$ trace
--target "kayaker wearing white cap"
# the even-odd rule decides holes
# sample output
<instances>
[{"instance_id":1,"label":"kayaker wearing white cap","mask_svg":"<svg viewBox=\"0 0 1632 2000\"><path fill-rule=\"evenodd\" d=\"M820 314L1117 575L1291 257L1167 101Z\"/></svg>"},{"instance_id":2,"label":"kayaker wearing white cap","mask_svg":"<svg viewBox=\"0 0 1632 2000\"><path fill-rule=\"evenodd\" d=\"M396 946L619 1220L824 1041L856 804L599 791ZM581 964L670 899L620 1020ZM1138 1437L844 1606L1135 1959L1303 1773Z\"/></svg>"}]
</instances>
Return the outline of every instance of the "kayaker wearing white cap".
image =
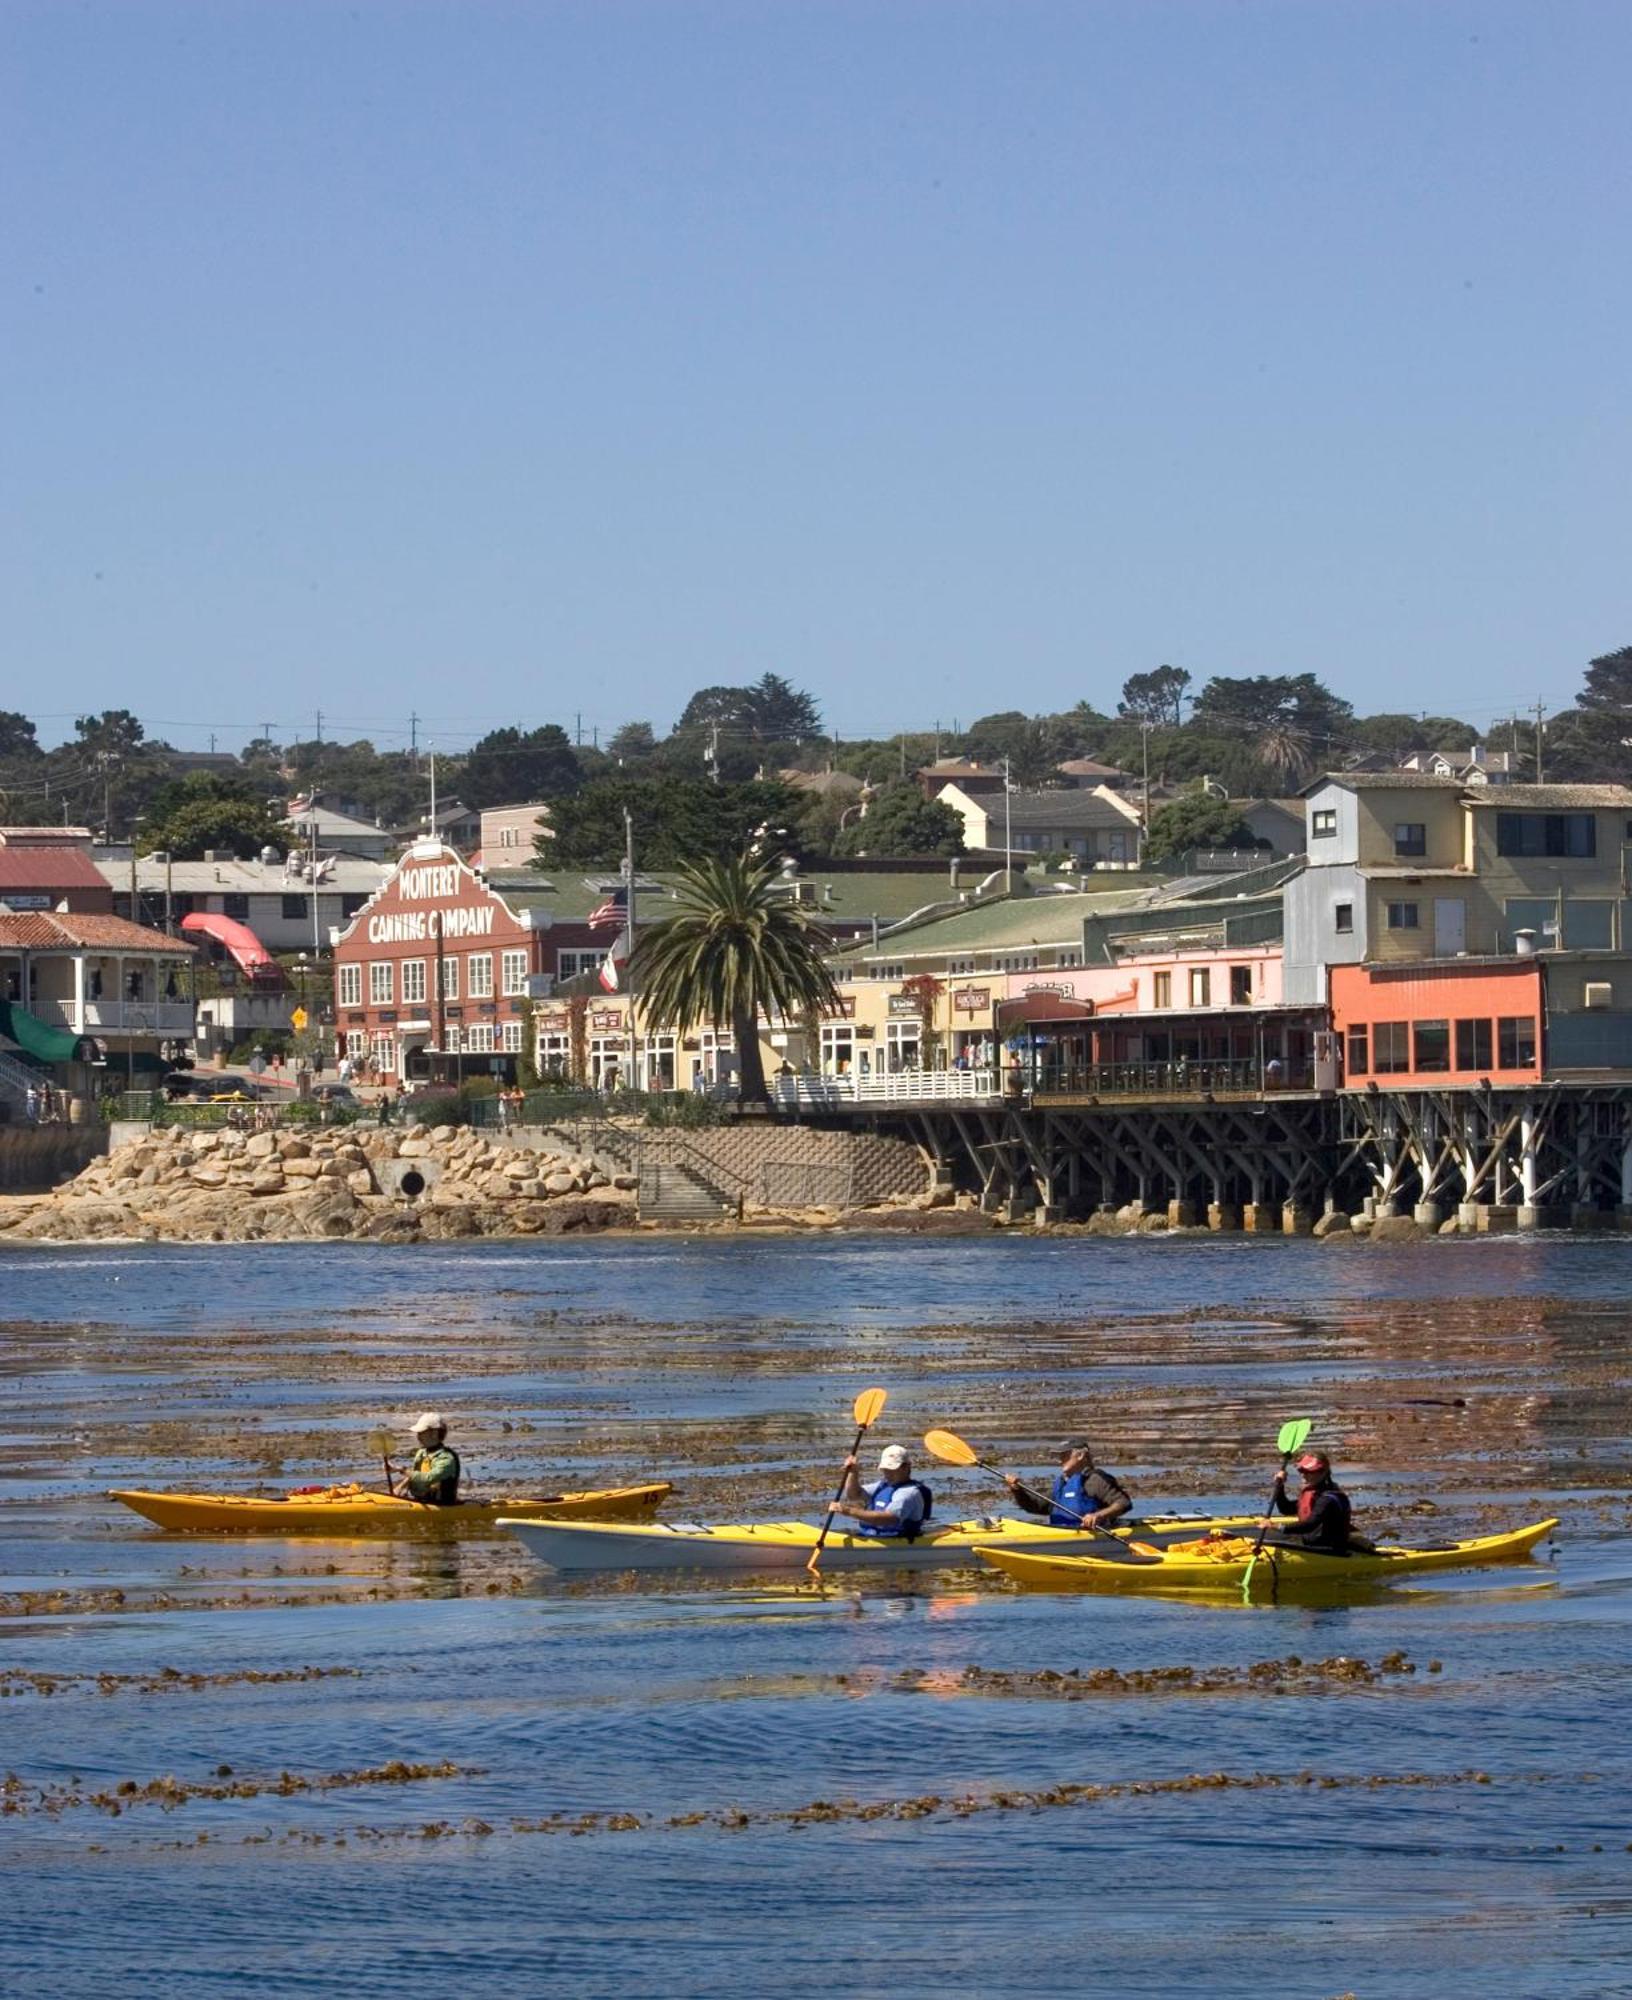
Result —
<instances>
[{"instance_id":1,"label":"kayaker wearing white cap","mask_svg":"<svg viewBox=\"0 0 1632 2000\"><path fill-rule=\"evenodd\" d=\"M1094 1464L1088 1438L1079 1436L1066 1439L1059 1447L1060 1471L1047 1498L1010 1475L1004 1479L1015 1502L1029 1513L1046 1516L1051 1526L1106 1528L1131 1510L1133 1500L1115 1475Z\"/></svg>"},{"instance_id":2,"label":"kayaker wearing white cap","mask_svg":"<svg viewBox=\"0 0 1632 2000\"><path fill-rule=\"evenodd\" d=\"M856 1455L846 1458L844 1486L840 1499L830 1504L829 1513L848 1517L857 1524L853 1532L874 1536L915 1539L932 1510L932 1495L928 1487L913 1477L908 1453L900 1444L884 1447L878 1462L879 1478L865 1485L859 1479Z\"/></svg>"},{"instance_id":3,"label":"kayaker wearing white cap","mask_svg":"<svg viewBox=\"0 0 1632 2000\"><path fill-rule=\"evenodd\" d=\"M428 1411L421 1415L412 1426L416 1449L410 1468L396 1489L397 1495L434 1505L451 1505L456 1502L461 1469L459 1455L446 1444L447 1423L439 1413Z\"/></svg>"}]
</instances>

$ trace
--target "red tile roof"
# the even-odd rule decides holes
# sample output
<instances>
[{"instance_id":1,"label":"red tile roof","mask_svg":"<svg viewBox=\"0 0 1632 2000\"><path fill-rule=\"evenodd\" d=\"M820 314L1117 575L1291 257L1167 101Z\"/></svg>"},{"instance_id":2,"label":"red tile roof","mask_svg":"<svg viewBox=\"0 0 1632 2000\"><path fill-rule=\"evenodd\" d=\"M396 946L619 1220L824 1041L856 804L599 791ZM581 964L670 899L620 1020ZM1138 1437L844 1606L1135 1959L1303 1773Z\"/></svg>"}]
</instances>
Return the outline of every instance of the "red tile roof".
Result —
<instances>
[{"instance_id":1,"label":"red tile roof","mask_svg":"<svg viewBox=\"0 0 1632 2000\"><path fill-rule=\"evenodd\" d=\"M192 956L196 949L191 943L113 916L82 914L0 914L0 948L38 950L106 949L180 956Z\"/></svg>"}]
</instances>

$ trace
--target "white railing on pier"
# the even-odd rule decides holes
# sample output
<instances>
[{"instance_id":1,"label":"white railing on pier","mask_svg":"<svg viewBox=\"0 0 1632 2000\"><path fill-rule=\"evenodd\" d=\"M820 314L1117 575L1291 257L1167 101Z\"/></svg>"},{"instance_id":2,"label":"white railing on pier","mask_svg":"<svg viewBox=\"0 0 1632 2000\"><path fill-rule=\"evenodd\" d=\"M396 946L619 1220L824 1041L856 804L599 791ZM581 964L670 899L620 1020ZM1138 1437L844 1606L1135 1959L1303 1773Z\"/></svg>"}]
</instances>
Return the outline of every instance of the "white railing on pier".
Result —
<instances>
[{"instance_id":1,"label":"white railing on pier","mask_svg":"<svg viewBox=\"0 0 1632 2000\"><path fill-rule=\"evenodd\" d=\"M853 1104L961 1101L996 1101L1003 1096L1002 1080L990 1070L908 1070L868 1075L778 1077L770 1080L775 1105L788 1109L841 1107Z\"/></svg>"},{"instance_id":2,"label":"white railing on pier","mask_svg":"<svg viewBox=\"0 0 1632 2000\"><path fill-rule=\"evenodd\" d=\"M168 1038L191 1039L195 1024L194 1002L187 1000L131 1001L87 999L81 1012L71 1000L37 999L30 1008L41 1021L82 1034L113 1032L155 1035Z\"/></svg>"}]
</instances>

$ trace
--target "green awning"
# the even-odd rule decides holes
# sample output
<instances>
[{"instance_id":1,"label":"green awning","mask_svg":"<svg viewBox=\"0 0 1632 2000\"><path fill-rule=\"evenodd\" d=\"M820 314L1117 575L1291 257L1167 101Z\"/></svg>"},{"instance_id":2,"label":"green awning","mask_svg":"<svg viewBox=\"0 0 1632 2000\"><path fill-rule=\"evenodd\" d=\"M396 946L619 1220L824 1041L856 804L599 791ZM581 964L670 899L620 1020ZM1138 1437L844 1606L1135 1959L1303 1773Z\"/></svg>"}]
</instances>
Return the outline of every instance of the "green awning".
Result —
<instances>
[{"instance_id":1,"label":"green awning","mask_svg":"<svg viewBox=\"0 0 1632 2000\"><path fill-rule=\"evenodd\" d=\"M45 1063L64 1063L73 1061L82 1040L71 1031L48 1025L16 1003L0 999L0 1034L8 1038L30 1056Z\"/></svg>"}]
</instances>

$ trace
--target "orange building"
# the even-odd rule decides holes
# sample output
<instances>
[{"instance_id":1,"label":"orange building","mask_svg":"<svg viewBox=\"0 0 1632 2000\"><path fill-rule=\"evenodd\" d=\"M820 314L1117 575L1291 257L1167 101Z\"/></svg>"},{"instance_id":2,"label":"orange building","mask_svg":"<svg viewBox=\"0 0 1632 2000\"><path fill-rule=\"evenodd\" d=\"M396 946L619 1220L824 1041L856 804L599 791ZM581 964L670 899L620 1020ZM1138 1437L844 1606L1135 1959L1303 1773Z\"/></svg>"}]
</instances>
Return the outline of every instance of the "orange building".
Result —
<instances>
[{"instance_id":1,"label":"orange building","mask_svg":"<svg viewBox=\"0 0 1632 2000\"><path fill-rule=\"evenodd\" d=\"M1374 1082L1390 1089L1464 1087L1487 1083L1514 1084L1536 1080L1542 1075L1544 1011L1541 960L1513 956L1501 959L1426 961L1388 965L1335 965L1330 968L1330 1002L1348 1089L1362 1089Z\"/></svg>"}]
</instances>

